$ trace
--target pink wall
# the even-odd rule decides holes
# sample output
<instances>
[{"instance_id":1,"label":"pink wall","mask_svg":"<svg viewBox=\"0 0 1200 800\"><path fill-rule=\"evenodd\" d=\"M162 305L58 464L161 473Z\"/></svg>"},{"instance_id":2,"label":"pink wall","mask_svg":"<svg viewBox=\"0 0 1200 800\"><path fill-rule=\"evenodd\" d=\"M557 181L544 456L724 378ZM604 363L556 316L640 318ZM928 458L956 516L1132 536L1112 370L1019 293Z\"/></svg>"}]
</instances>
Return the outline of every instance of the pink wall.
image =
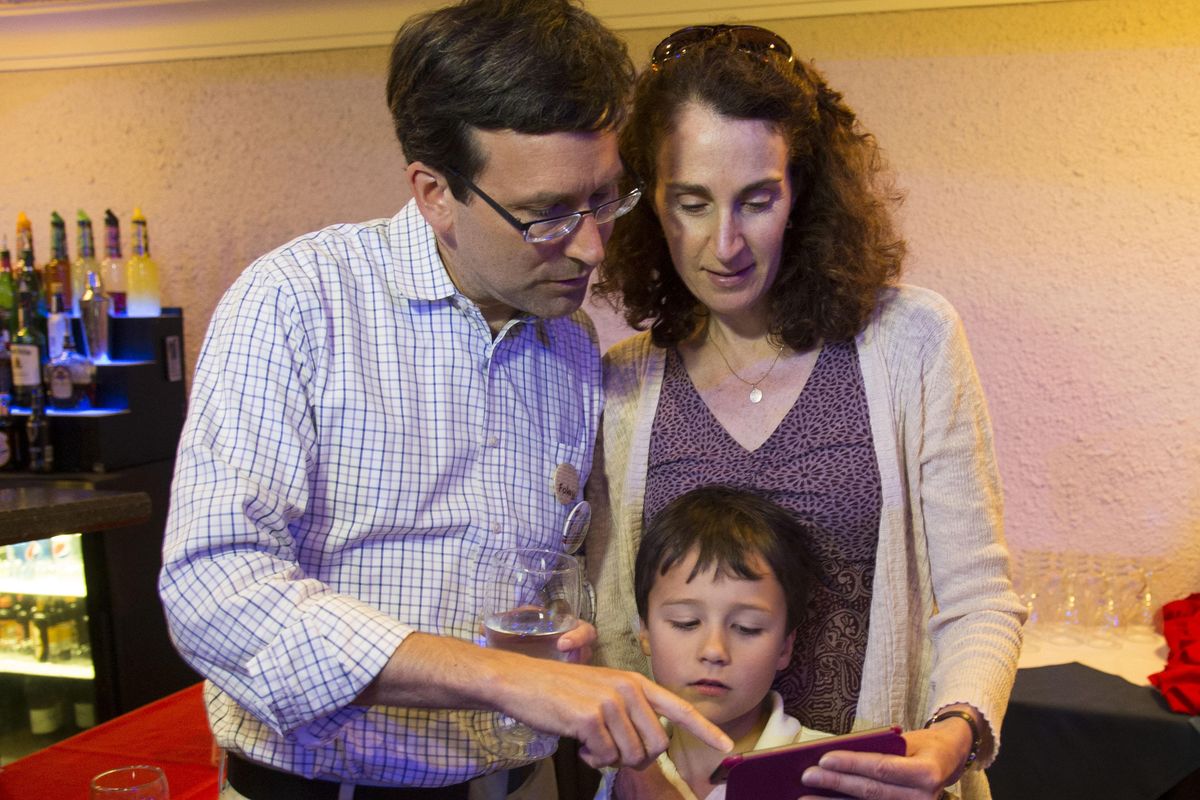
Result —
<instances>
[{"instance_id":1,"label":"pink wall","mask_svg":"<svg viewBox=\"0 0 1200 800\"><path fill-rule=\"evenodd\" d=\"M1017 549L1081 550L1163 556L1159 595L1166 599L1200 590L1200 362L1194 341L1200 332L1200 272L1192 263L1200 248L1200 89L1200 9L1186 0L1079 0L1072 2L771 21L800 51L814 58L880 139L908 195L902 223L911 245L909 280L945 293L963 314L991 406L1005 483L1010 543ZM154 251L163 268L165 302L186 308L188 368L193 365L208 318L221 293L252 258L302 232L333 222L389 215L403 202L402 167L383 99L385 48L0 74L0 233L11 235L18 210L32 216L41 256L46 254L50 210L72 216L80 206L97 219L110 206L127 222L135 204L149 216ZM623 31L640 60L666 30ZM607 343L624 334L619 322L602 310L596 313Z\"/></svg>"}]
</instances>

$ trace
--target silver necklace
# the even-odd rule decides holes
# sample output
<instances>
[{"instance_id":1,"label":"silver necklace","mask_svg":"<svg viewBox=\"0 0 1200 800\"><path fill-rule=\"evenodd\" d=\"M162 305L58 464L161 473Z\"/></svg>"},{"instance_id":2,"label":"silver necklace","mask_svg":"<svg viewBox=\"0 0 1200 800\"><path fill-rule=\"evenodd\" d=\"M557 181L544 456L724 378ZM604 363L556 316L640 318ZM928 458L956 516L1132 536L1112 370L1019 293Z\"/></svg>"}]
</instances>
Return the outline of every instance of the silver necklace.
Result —
<instances>
[{"instance_id":1,"label":"silver necklace","mask_svg":"<svg viewBox=\"0 0 1200 800\"><path fill-rule=\"evenodd\" d=\"M763 392L758 386L767 379L773 370L781 355L784 344L780 344L775 356L766 372L755 381L749 381L739 375L733 368L715 339L711 335L707 338L712 342L718 353L731 375L743 383L751 387L749 394L749 401L753 404L759 404L763 397Z\"/></svg>"}]
</instances>

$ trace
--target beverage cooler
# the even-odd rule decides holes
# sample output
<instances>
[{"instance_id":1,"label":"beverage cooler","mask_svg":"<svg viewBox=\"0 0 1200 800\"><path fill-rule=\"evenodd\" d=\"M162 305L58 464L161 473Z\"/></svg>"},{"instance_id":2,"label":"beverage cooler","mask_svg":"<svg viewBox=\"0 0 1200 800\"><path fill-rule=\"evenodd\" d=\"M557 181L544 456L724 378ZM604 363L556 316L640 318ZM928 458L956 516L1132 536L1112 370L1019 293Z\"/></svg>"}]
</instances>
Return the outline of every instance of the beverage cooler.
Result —
<instances>
[{"instance_id":1,"label":"beverage cooler","mask_svg":"<svg viewBox=\"0 0 1200 800\"><path fill-rule=\"evenodd\" d=\"M110 360L97 364L96 395L88 410L47 410L55 468L51 473L0 472L0 763L6 763L93 725L176 691L201 679L184 664L170 644L156 586L175 451L186 410L181 312L166 308L160 317L110 319ZM19 427L29 410L13 406L11 419Z\"/></svg>"}]
</instances>

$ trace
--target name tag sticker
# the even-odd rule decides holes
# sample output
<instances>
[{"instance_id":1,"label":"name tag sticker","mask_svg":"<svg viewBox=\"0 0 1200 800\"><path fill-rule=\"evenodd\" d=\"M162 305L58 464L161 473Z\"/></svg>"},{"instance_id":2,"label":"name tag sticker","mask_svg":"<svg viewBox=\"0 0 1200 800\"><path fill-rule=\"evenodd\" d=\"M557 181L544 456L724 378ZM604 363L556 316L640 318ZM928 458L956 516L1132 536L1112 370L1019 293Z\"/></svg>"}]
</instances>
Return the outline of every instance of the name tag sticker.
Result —
<instances>
[{"instance_id":1,"label":"name tag sticker","mask_svg":"<svg viewBox=\"0 0 1200 800\"><path fill-rule=\"evenodd\" d=\"M552 489L559 503L567 506L574 501L579 491L579 473L571 463L561 463L556 468L552 477Z\"/></svg>"}]
</instances>

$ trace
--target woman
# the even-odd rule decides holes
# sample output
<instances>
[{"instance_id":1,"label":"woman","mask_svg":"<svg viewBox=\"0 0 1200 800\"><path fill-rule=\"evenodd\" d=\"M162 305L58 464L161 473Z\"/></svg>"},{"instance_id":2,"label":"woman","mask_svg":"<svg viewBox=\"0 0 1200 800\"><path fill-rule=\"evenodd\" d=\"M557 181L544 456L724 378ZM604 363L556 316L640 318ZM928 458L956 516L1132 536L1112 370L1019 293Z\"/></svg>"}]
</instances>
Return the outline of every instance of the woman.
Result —
<instances>
[{"instance_id":1,"label":"woman","mask_svg":"<svg viewBox=\"0 0 1200 800\"><path fill-rule=\"evenodd\" d=\"M785 40L762 28L713 26L680 30L661 43L638 84L633 113L621 139L630 169L645 180L648 198L613 232L599 290L620 304L630 325L650 329L614 347L606 358L604 444L590 490L597 516L588 545L588 567L598 595L598 662L648 672L637 641L632 564L644 523L677 496L703 483L724 483L758 491L816 529L814 547L824 573L811 618L819 621L797 637L792 665L776 681L788 708L805 726L837 733L888 723L906 728L908 758L847 754L828 760L805 781L853 797L932 798L959 782L964 798L989 797L981 769L992 761L1017 662L1023 611L1011 588L1002 533L1001 496L986 408L961 324L949 303L932 292L897 284L905 248L889 216L895 197L885 185L877 145L816 70L793 56Z\"/></svg>"}]
</instances>

